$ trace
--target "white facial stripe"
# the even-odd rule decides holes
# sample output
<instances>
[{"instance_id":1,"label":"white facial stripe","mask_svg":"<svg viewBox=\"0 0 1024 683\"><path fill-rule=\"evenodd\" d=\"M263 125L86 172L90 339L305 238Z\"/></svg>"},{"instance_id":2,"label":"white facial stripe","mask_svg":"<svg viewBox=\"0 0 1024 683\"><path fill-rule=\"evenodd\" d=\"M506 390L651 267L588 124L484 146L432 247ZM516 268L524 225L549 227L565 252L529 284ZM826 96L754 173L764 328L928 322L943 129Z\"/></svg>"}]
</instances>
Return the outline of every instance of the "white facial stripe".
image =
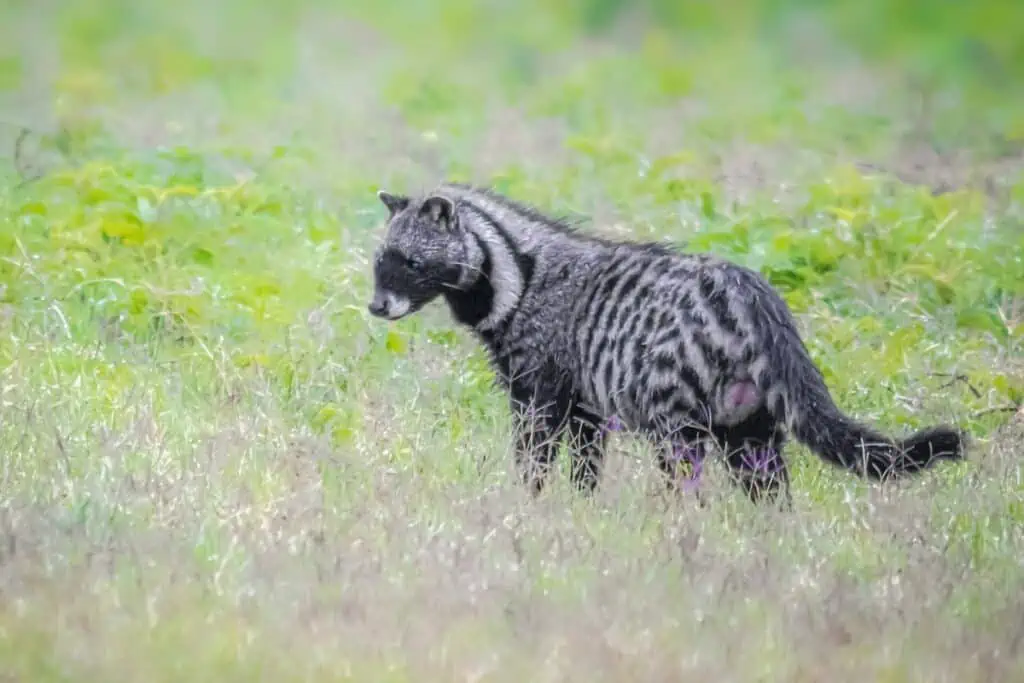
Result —
<instances>
[{"instance_id":1,"label":"white facial stripe","mask_svg":"<svg viewBox=\"0 0 1024 683\"><path fill-rule=\"evenodd\" d=\"M525 284L515 256L506 239L509 235L498 225L492 224L476 205L474 201L463 199L461 205L466 208L460 216L464 229L478 240L478 245L470 250L472 255L483 261L483 253L481 247L485 247L491 259L490 283L494 291L491 312L476 326L483 330L491 329L516 307L523 292Z\"/></svg>"},{"instance_id":2,"label":"white facial stripe","mask_svg":"<svg viewBox=\"0 0 1024 683\"><path fill-rule=\"evenodd\" d=\"M389 291L385 293L388 303L388 317L392 319L397 319L407 314L411 307L411 301L407 298Z\"/></svg>"},{"instance_id":3,"label":"white facial stripe","mask_svg":"<svg viewBox=\"0 0 1024 683\"><path fill-rule=\"evenodd\" d=\"M456 288L465 291L478 280L482 273L481 268L484 261L483 250L473 232L466 230L463 234L463 243L465 251L465 261L461 264L460 273Z\"/></svg>"},{"instance_id":4,"label":"white facial stripe","mask_svg":"<svg viewBox=\"0 0 1024 683\"><path fill-rule=\"evenodd\" d=\"M498 232L497 228L484 221L473 221L471 229L486 244L491 257L491 268L490 279L494 294L491 313L479 324L481 329L489 329L503 319L516 307L523 292L524 284L520 270L514 255Z\"/></svg>"}]
</instances>

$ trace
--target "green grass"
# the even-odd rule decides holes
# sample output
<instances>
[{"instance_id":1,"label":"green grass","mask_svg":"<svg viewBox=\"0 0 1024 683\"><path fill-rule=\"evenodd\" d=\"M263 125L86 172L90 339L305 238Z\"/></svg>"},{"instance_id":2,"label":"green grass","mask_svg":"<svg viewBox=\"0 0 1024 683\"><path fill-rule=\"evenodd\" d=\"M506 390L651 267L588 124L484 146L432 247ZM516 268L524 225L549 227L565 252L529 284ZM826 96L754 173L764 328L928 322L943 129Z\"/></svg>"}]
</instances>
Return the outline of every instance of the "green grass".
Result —
<instances>
[{"instance_id":1,"label":"green grass","mask_svg":"<svg viewBox=\"0 0 1024 683\"><path fill-rule=\"evenodd\" d=\"M839 2L676 3L664 0L300 2L82 0L72 3L7 2L0 13L0 211L0 676L21 681L251 681L781 680L1006 681L1023 668L1024 452L1024 11L1014 3ZM661 495L647 448L625 437L615 438L603 488L592 502L577 498L561 475L544 498L532 502L512 477L507 406L481 351L439 305L391 326L368 318L369 255L386 217L375 190L416 191L444 178L487 183L552 213L589 219L587 229L614 237L664 240L726 256L764 272L788 300L839 404L856 416L897 434L938 422L956 422L974 435L969 461L896 486L875 487L828 468L799 446L791 450L796 511L788 514L753 508L714 471L709 509Z\"/></svg>"}]
</instances>

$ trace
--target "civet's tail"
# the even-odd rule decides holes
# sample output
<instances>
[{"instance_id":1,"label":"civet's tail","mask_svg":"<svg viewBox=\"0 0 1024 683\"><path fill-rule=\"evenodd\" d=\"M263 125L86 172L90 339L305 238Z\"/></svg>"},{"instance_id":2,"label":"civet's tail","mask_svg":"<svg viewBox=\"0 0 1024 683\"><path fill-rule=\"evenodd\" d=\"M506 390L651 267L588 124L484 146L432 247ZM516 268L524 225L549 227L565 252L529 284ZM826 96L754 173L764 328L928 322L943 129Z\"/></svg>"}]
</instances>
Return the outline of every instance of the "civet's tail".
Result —
<instances>
[{"instance_id":1,"label":"civet's tail","mask_svg":"<svg viewBox=\"0 0 1024 683\"><path fill-rule=\"evenodd\" d=\"M825 460L870 479L877 480L918 472L929 467L939 460L959 460L963 458L967 438L964 432L948 426L940 426L924 429L902 440L890 438L850 418L835 405L823 378L792 325L786 324L776 337L769 353L770 361L765 384L769 399L769 408L777 418L787 424L795 437Z\"/></svg>"}]
</instances>

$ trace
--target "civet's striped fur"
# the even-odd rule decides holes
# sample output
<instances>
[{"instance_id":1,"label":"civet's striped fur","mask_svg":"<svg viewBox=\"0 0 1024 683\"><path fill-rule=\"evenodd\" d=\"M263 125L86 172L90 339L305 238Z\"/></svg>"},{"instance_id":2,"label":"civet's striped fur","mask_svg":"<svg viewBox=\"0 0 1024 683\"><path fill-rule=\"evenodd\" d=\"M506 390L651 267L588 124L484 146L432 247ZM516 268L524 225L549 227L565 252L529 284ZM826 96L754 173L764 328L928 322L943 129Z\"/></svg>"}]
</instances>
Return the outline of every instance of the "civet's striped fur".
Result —
<instances>
[{"instance_id":1,"label":"civet's striped fur","mask_svg":"<svg viewBox=\"0 0 1024 683\"><path fill-rule=\"evenodd\" d=\"M390 213L387 234L374 259L375 293L369 308L374 315L393 320L412 313L442 295L457 321L472 328L487 348L517 417L517 460L526 482L538 493L563 435L572 437L572 479L578 488L590 492L597 484L603 457L605 426L610 419L658 441L661 470L672 476L681 449L700 466L708 443L723 448L730 471L753 499L783 490L788 501L788 475L780 452L788 431L826 460L872 479L920 471L938 459L961 459L965 435L946 426L925 430L898 442L848 418L834 403L798 332L787 306L766 281L754 271L708 255L682 254L660 245L611 242L586 235L492 191L448 183L422 198L378 193Z\"/></svg>"}]
</instances>

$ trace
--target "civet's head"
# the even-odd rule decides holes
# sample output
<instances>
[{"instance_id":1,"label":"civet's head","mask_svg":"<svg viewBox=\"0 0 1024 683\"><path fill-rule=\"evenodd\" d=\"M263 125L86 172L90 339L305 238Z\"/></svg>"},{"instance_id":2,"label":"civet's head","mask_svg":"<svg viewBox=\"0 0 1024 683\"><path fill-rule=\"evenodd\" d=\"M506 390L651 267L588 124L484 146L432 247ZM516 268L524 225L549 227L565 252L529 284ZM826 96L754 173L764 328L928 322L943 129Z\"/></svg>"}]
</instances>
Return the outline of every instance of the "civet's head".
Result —
<instances>
[{"instance_id":1,"label":"civet's head","mask_svg":"<svg viewBox=\"0 0 1024 683\"><path fill-rule=\"evenodd\" d=\"M378 197L390 213L386 234L375 254L374 263L374 295L368 307L371 314L385 319L396 320L417 311L448 289L461 289L460 281L463 277L466 245L459 225L455 204L450 198L435 193L419 199L379 191Z\"/></svg>"}]
</instances>

